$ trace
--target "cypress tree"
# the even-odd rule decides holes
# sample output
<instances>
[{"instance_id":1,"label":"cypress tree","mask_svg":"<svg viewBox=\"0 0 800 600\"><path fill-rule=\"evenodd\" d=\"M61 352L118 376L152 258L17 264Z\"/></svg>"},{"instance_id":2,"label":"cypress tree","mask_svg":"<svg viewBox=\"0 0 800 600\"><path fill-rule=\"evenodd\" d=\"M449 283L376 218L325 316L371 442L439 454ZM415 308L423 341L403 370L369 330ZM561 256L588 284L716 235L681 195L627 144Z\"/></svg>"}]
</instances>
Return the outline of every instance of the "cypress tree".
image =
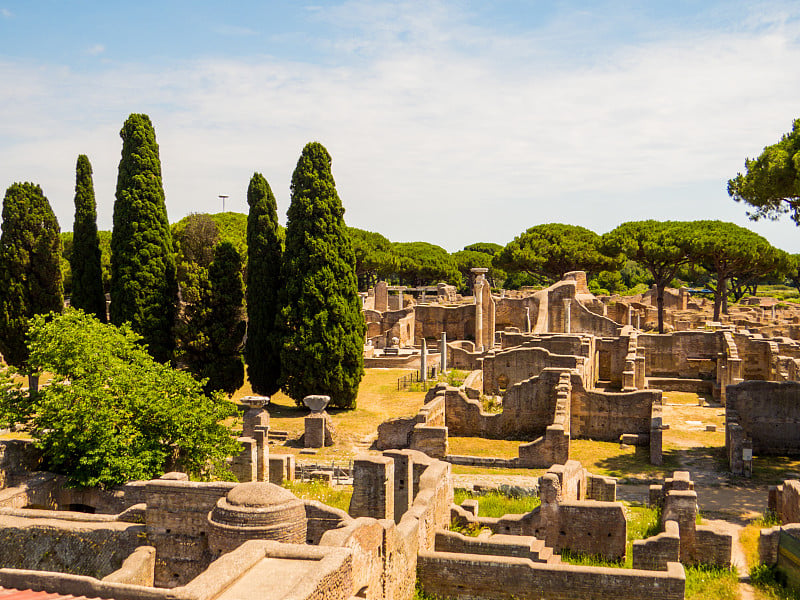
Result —
<instances>
[{"instance_id":1,"label":"cypress tree","mask_svg":"<svg viewBox=\"0 0 800 600\"><path fill-rule=\"evenodd\" d=\"M167 216L161 176L161 167L154 129L148 115L131 113L120 132L123 142L122 154L119 166L113 222L111 271L112 275L110 317L115 326L129 321L133 329L142 335L151 355L158 360L164 362L170 359L174 348L173 330L177 301L177 288L174 249Z\"/></svg>"},{"instance_id":2,"label":"cypress tree","mask_svg":"<svg viewBox=\"0 0 800 600\"><path fill-rule=\"evenodd\" d=\"M201 376L209 378L206 387L207 391L220 390L231 395L242 386L244 379L244 367L241 353L246 324L243 318L244 284L241 273L242 267L241 257L232 243L227 241L216 245L214 259L209 268L210 298L210 320L207 331L210 352L209 360Z\"/></svg>"},{"instance_id":3,"label":"cypress tree","mask_svg":"<svg viewBox=\"0 0 800 600\"><path fill-rule=\"evenodd\" d=\"M61 246L60 229L56 218L40 186L32 183L15 183L6 190L2 211L2 233L0 237L0 351L7 363L23 368L27 365L28 351L25 341L29 320L33 315L51 312L62 312L64 300L60 266Z\"/></svg>"},{"instance_id":4,"label":"cypress tree","mask_svg":"<svg viewBox=\"0 0 800 600\"><path fill-rule=\"evenodd\" d=\"M87 155L79 155L77 160L75 194L75 218L73 228L73 243L70 261L72 280L71 307L79 308L89 314L93 314L104 324L107 320L105 295L103 288L100 244L96 221L96 206L92 175L92 168Z\"/></svg>"},{"instance_id":5,"label":"cypress tree","mask_svg":"<svg viewBox=\"0 0 800 600\"><path fill-rule=\"evenodd\" d=\"M279 296L282 285L281 272L282 247L279 232L276 200L266 179L259 173L254 173L250 181L247 194L249 209L247 225L248 262L246 291L248 320L246 349L245 353L248 375L253 391L259 394L272 395L280 389L279 381L281 373L280 350L282 343L282 329L279 325L280 301Z\"/></svg>"},{"instance_id":6,"label":"cypress tree","mask_svg":"<svg viewBox=\"0 0 800 600\"><path fill-rule=\"evenodd\" d=\"M355 257L343 218L344 211L337 193L331 170L331 156L319 142L312 142L305 146L292 177L283 268L284 285L282 314L286 329L281 355L283 389L299 404L307 394L330 394L332 407L354 408L359 384L364 372L362 352L366 325L362 315L355 270Z\"/></svg>"}]
</instances>

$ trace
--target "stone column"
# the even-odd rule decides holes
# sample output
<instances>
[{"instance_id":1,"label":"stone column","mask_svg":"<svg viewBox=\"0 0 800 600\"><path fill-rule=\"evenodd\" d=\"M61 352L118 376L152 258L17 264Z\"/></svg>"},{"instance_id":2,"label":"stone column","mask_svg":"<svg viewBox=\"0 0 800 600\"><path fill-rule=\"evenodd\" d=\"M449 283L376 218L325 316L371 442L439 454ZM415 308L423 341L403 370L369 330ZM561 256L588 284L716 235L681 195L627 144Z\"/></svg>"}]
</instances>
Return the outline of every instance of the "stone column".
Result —
<instances>
[{"instance_id":1,"label":"stone column","mask_svg":"<svg viewBox=\"0 0 800 600\"><path fill-rule=\"evenodd\" d=\"M637 312L636 326L637 330L641 330L641 314Z\"/></svg>"},{"instance_id":2,"label":"stone column","mask_svg":"<svg viewBox=\"0 0 800 600\"><path fill-rule=\"evenodd\" d=\"M563 299L564 313L564 333L571 333L571 299Z\"/></svg>"},{"instance_id":3,"label":"stone column","mask_svg":"<svg viewBox=\"0 0 800 600\"><path fill-rule=\"evenodd\" d=\"M385 312L388 308L388 284L384 281L380 281L375 286L374 307L377 312Z\"/></svg>"},{"instance_id":4,"label":"stone column","mask_svg":"<svg viewBox=\"0 0 800 600\"><path fill-rule=\"evenodd\" d=\"M530 307L526 305L525 310L525 317L526 321L525 326L525 330L526 334L531 332L531 328Z\"/></svg>"},{"instance_id":5,"label":"stone column","mask_svg":"<svg viewBox=\"0 0 800 600\"><path fill-rule=\"evenodd\" d=\"M426 340L423 336L421 344L420 363L420 368L419 372L421 381L427 381L427 349Z\"/></svg>"},{"instance_id":6,"label":"stone column","mask_svg":"<svg viewBox=\"0 0 800 600\"><path fill-rule=\"evenodd\" d=\"M483 339L484 335L483 328L483 283L488 269L476 267L470 270L475 276L475 282L473 288L473 292L475 300L476 309L475 318L475 345L476 351L482 352L484 349Z\"/></svg>"},{"instance_id":7,"label":"stone column","mask_svg":"<svg viewBox=\"0 0 800 600\"><path fill-rule=\"evenodd\" d=\"M448 370L447 357L448 350L447 345L447 339L446 332L441 332L440 349L440 371L443 373Z\"/></svg>"},{"instance_id":8,"label":"stone column","mask_svg":"<svg viewBox=\"0 0 800 600\"><path fill-rule=\"evenodd\" d=\"M632 324L632 319L633 307L629 305L628 307L627 316L627 325L631 326Z\"/></svg>"}]
</instances>

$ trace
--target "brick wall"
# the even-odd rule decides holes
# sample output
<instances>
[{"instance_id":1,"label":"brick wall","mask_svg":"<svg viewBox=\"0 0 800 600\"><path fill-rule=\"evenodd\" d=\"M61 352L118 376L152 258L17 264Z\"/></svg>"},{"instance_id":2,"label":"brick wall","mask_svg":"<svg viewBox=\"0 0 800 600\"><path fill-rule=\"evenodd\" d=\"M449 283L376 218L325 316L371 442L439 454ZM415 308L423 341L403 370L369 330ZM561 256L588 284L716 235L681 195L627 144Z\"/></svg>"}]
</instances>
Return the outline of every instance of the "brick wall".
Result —
<instances>
[{"instance_id":1,"label":"brick wall","mask_svg":"<svg viewBox=\"0 0 800 600\"><path fill-rule=\"evenodd\" d=\"M684 599L685 577L683 566L671 562L667 572L576 566L563 564L553 565L535 563L525 559L509 557L484 558L473 555L420 552L417 569L420 582L426 593L456 599L485 600L573 600L577 598L584 600L640 600L645 597L651 600L680 600Z\"/></svg>"}]
</instances>

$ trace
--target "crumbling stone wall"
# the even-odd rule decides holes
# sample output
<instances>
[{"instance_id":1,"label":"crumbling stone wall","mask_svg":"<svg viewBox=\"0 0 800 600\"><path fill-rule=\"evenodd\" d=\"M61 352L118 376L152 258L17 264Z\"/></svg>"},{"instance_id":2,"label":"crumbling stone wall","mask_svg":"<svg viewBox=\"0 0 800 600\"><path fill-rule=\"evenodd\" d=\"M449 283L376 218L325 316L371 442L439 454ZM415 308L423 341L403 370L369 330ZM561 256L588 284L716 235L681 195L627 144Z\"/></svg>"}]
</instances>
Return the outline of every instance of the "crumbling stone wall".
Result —
<instances>
[{"instance_id":1,"label":"crumbling stone wall","mask_svg":"<svg viewBox=\"0 0 800 600\"><path fill-rule=\"evenodd\" d=\"M523 346L495 353L491 351L483 358L483 375L484 393L491 395L500 393L501 389L505 390L520 382L540 374L544 368L555 368L577 370L586 376L586 361L581 357L573 355L556 355L544 348Z\"/></svg>"},{"instance_id":2,"label":"crumbling stone wall","mask_svg":"<svg viewBox=\"0 0 800 600\"><path fill-rule=\"evenodd\" d=\"M138 547L146 543L144 525L109 521L89 520L93 515L85 515L86 520L82 522L80 513L66 513L59 518L58 513L48 512L48 518L27 518L5 514L0 516L0 568L27 569L41 571L54 571L101 578L119 569L125 559ZM65 520L68 514L77 520Z\"/></svg>"},{"instance_id":3,"label":"crumbling stone wall","mask_svg":"<svg viewBox=\"0 0 800 600\"><path fill-rule=\"evenodd\" d=\"M746 381L726 387L726 420L728 427L726 433L726 446L729 451L742 441L734 438L739 437L752 442L752 449L755 454L777 455L800 454L800 429L796 426L800 418L800 382Z\"/></svg>"},{"instance_id":4,"label":"crumbling stone wall","mask_svg":"<svg viewBox=\"0 0 800 600\"><path fill-rule=\"evenodd\" d=\"M675 377L697 379L714 379L716 372L716 361L722 349L720 334L716 332L694 331L681 331L668 334L639 334L638 339L639 345L644 348L647 358L645 372L647 377Z\"/></svg>"},{"instance_id":5,"label":"crumbling stone wall","mask_svg":"<svg viewBox=\"0 0 800 600\"><path fill-rule=\"evenodd\" d=\"M528 600L566 600L576 598L584 600L640 600L645 597L654 600L683 600L686 579L683 567L678 563L671 563L667 572L578 566L563 564L551 565L532 562L528 559L512 557L487 557L439 552L421 552L418 561L418 571L420 583L427 594L466 600L478 599L483 600L511 599Z\"/></svg>"}]
</instances>

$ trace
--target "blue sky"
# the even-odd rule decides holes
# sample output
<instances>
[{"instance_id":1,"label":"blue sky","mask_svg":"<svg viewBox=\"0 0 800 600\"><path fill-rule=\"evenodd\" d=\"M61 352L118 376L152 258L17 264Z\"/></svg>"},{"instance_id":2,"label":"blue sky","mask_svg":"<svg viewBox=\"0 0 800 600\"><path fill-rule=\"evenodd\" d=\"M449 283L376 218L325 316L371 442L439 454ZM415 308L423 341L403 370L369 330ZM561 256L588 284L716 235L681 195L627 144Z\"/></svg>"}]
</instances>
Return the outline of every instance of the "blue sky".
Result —
<instances>
[{"instance_id":1,"label":"blue sky","mask_svg":"<svg viewBox=\"0 0 800 600\"><path fill-rule=\"evenodd\" d=\"M263 173L276 193L282 222L288 205L290 175L305 142L319 140L334 158L333 170L350 225L380 232L395 241L429 240L453 251L475 241L507 242L529 226L550 222L576 223L603 234L625 220L718 218L751 227L787 251L800 252L800 231L789 221L751 223L725 192L726 181L742 169L744 161L787 132L800 111L800 5L795 2L464 2L238 2L172 1L128 3L51 0L0 1L0 187L19 181L40 182L65 231L72 228L75 160L80 152L88 155L94 167L100 228L110 229L122 123L131 112L146 112L154 122L160 146L169 218L173 222L191 212L219 212L219 194L229 194L226 209L246 212L246 187L254 170Z\"/></svg>"}]
</instances>

